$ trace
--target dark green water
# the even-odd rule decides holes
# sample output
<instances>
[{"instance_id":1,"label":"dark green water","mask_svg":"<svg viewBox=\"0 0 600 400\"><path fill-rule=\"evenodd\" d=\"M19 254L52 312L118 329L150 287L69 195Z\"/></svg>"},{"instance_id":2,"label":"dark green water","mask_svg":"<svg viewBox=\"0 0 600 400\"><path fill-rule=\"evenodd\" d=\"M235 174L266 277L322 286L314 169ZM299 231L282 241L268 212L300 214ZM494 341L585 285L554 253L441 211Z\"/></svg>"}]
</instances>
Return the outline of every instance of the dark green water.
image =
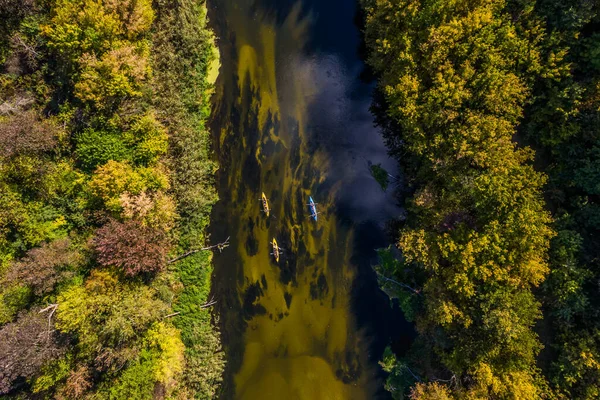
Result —
<instances>
[{"instance_id":1,"label":"dark green water","mask_svg":"<svg viewBox=\"0 0 600 400\"><path fill-rule=\"evenodd\" d=\"M214 288L223 340L228 356L223 398L245 399L370 399L383 396L377 360L388 335L389 302L378 289L370 265L376 262L374 249L386 245L385 222L399 213L392 193L384 193L369 173L368 162L379 163L395 174L395 164L389 157L369 110L373 85L360 79L364 66L357 53L361 38L355 25L356 5L353 1L287 1L213 0L209 5L209 17L218 37L222 65L215 94L212 126L215 148L221 167L218 177L220 200L213 212L212 235L215 239L231 236L231 248L215 257ZM307 205L309 194L319 203L319 222L311 220ZM278 264L273 261L269 242L275 237L284 251ZM268 219L260 210L261 191L270 199L271 215Z\"/></svg>"}]
</instances>

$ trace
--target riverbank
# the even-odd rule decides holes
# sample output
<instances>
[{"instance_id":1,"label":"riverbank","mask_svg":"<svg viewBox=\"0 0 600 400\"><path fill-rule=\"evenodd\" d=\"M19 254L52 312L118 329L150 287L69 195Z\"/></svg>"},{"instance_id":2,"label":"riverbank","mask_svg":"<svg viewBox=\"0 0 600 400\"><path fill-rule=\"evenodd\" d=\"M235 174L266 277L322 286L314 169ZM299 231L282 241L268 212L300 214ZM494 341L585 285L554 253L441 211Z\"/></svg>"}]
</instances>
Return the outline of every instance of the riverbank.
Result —
<instances>
[{"instance_id":1,"label":"riverbank","mask_svg":"<svg viewBox=\"0 0 600 400\"><path fill-rule=\"evenodd\" d=\"M219 52L215 45L214 35L207 25L207 10L205 2L189 1L180 2L180 8L166 6L157 21L154 39L157 69L155 103L162 113L170 132L170 168L174 171L173 188L176 198L180 218L179 231L179 255L206 245L212 207L218 199L213 176L218 167L211 153L211 135L206 124L210 117L211 105L210 101L219 70ZM220 336L213 323L212 307L201 306L210 303L211 281L213 270L211 251L199 252L176 263L174 273L183 286L173 305L173 312L180 314L173 319L175 326L180 330L185 347L186 367L183 373L184 378L183 391L189 398L214 398L221 381L225 362L220 343Z\"/></svg>"}]
</instances>

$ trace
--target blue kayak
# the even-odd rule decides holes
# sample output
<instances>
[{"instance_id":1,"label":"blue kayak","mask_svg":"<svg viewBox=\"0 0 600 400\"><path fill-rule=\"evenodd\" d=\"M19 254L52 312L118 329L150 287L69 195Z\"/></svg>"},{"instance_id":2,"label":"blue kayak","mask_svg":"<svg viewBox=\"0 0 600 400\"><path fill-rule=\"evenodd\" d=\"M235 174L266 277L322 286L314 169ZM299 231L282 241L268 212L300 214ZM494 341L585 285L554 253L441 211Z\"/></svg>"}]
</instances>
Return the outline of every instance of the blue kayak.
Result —
<instances>
[{"instance_id":1,"label":"blue kayak","mask_svg":"<svg viewBox=\"0 0 600 400\"><path fill-rule=\"evenodd\" d=\"M313 200L312 197L309 196L309 204L308 204L311 212L311 216L316 222L318 218L318 213L316 208L316 204Z\"/></svg>"}]
</instances>

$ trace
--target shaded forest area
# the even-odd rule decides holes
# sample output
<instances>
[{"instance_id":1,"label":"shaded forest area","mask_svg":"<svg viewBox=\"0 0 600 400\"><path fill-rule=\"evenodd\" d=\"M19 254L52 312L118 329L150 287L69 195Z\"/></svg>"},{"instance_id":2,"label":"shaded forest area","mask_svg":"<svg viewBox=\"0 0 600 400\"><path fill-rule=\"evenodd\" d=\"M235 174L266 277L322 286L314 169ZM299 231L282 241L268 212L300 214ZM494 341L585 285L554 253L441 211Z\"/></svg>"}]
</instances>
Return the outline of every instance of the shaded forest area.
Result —
<instances>
[{"instance_id":1,"label":"shaded forest area","mask_svg":"<svg viewBox=\"0 0 600 400\"><path fill-rule=\"evenodd\" d=\"M400 224L397 243L400 253L392 249L380 251L379 272L383 289L400 304L407 318L415 322L419 334L407 353L399 354L388 348L381 363L389 375L386 386L395 399L596 399L600 397L600 3L586 0L362 0L366 15L365 36L370 53L369 62L379 76L379 90L384 100L374 105L387 116L381 120L388 146L405 170L409 187L403 195L409 215Z\"/></svg>"},{"instance_id":2,"label":"shaded forest area","mask_svg":"<svg viewBox=\"0 0 600 400\"><path fill-rule=\"evenodd\" d=\"M209 158L209 135L204 126L210 110L211 85L205 78L214 55L212 35L206 28L206 12L202 1L185 0L0 0L0 397L7 398L104 399L213 398L225 363L206 302L210 288L211 252L201 251L176 262L167 261L203 246L211 205L217 200L212 178L217 166Z\"/></svg>"}]
</instances>

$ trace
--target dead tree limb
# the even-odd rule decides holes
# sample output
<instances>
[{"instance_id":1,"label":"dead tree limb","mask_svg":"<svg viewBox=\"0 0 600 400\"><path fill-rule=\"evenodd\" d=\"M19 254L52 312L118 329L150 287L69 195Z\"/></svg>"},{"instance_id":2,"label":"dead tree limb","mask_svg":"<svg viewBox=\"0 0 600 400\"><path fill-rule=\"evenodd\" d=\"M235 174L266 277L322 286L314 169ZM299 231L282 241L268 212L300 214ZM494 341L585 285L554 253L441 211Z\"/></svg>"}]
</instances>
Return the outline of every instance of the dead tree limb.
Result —
<instances>
[{"instance_id":1,"label":"dead tree limb","mask_svg":"<svg viewBox=\"0 0 600 400\"><path fill-rule=\"evenodd\" d=\"M48 323L47 338L48 344L50 340L51 328L51 320L53 315L58 307L58 304L50 304L50 305L43 309L38 312L41 313L49 311L51 311L50 312L48 316Z\"/></svg>"},{"instance_id":2,"label":"dead tree limb","mask_svg":"<svg viewBox=\"0 0 600 400\"><path fill-rule=\"evenodd\" d=\"M166 263L171 264L185 258L197 253L201 251L205 251L209 250L218 249L220 253L221 252L226 248L229 246L229 241L230 237L228 237L225 241L214 245L198 249L195 249L187 252L175 258L168 261L169 262Z\"/></svg>"},{"instance_id":3,"label":"dead tree limb","mask_svg":"<svg viewBox=\"0 0 600 400\"><path fill-rule=\"evenodd\" d=\"M12 42L15 47L20 47L25 53L31 66L36 59L40 57L40 55L35 48L24 41L22 37L18 33L12 37Z\"/></svg>"},{"instance_id":4,"label":"dead tree limb","mask_svg":"<svg viewBox=\"0 0 600 400\"><path fill-rule=\"evenodd\" d=\"M162 318L164 319L179 315L180 313L181 312L177 312L169 314Z\"/></svg>"},{"instance_id":5,"label":"dead tree limb","mask_svg":"<svg viewBox=\"0 0 600 400\"><path fill-rule=\"evenodd\" d=\"M401 287L409 290L420 296L421 295L420 290L415 289L411 287L410 286L397 281L393 279L389 278L382 274L378 272L377 273L378 277L395 284Z\"/></svg>"},{"instance_id":6,"label":"dead tree limb","mask_svg":"<svg viewBox=\"0 0 600 400\"><path fill-rule=\"evenodd\" d=\"M217 301L212 296L211 300L200 306L201 309L207 308L217 303Z\"/></svg>"}]
</instances>

